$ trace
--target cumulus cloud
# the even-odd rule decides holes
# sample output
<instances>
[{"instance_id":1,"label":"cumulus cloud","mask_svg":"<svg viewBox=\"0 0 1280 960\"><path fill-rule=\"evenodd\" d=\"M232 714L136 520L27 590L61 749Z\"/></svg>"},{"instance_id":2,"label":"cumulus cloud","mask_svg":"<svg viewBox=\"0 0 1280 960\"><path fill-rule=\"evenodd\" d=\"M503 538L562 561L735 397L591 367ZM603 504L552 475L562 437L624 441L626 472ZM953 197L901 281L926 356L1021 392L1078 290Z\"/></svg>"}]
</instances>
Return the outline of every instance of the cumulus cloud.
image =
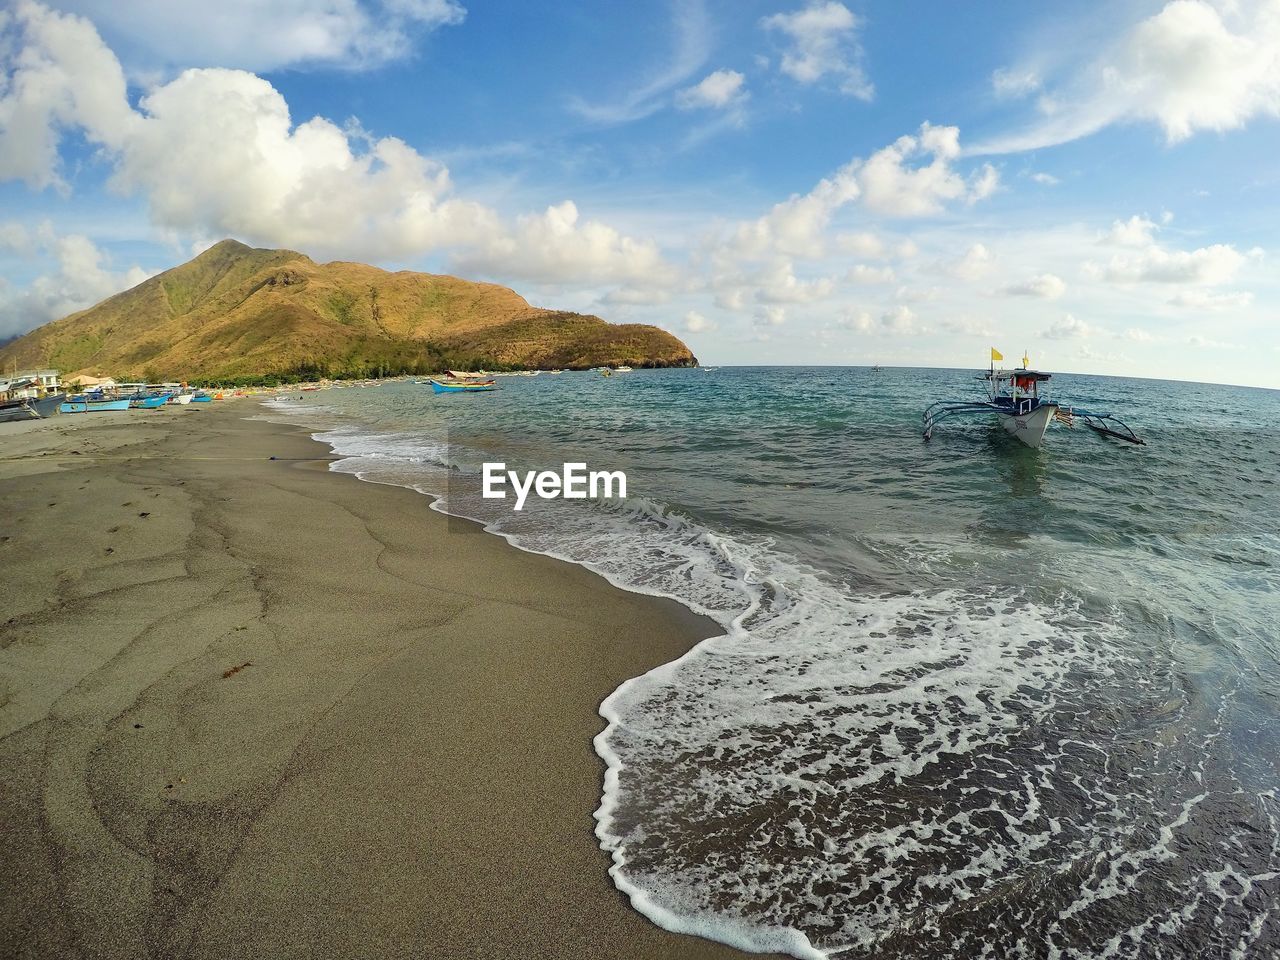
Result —
<instances>
[{"instance_id":1,"label":"cumulus cloud","mask_svg":"<svg viewBox=\"0 0 1280 960\"><path fill-rule=\"evenodd\" d=\"M719 257L762 258L775 255L815 258L825 255L828 246L827 229L837 211L856 200L873 213L897 217L917 217L941 213L948 201L973 202L989 195L999 177L989 164L967 179L952 166L960 152L958 128L924 124L916 136L904 136L864 160L855 159L819 182L809 193L793 195L754 221L741 221L718 247ZM872 233L841 233L835 240L840 249L860 255L883 257L890 254L883 241ZM897 246L892 255L908 258L916 253L915 245L906 240Z\"/></svg>"},{"instance_id":2,"label":"cumulus cloud","mask_svg":"<svg viewBox=\"0 0 1280 960\"><path fill-rule=\"evenodd\" d=\"M1217 4L1202 0L1171 0L1158 12L1135 25L1103 55L1080 69L1041 100L1043 116L1027 130L983 144L975 152L995 153L1028 150L1070 141L1121 121L1146 121L1158 124L1170 144L1184 140L1199 131L1223 132L1241 128L1256 116L1280 116L1280 4L1273 0L1245 0Z\"/></svg>"},{"instance_id":3,"label":"cumulus cloud","mask_svg":"<svg viewBox=\"0 0 1280 960\"><path fill-rule=\"evenodd\" d=\"M55 261L55 269L36 278L26 289L19 292L0 291L0 339L21 333L47 322L93 305L112 295L142 282L150 275L136 265L124 271L112 271L110 260L88 237L78 234L58 235L45 223L33 235L21 227L25 253L45 255ZM14 236L18 232L0 226L0 234Z\"/></svg>"},{"instance_id":4,"label":"cumulus cloud","mask_svg":"<svg viewBox=\"0 0 1280 960\"><path fill-rule=\"evenodd\" d=\"M691 310L686 313L684 317L684 327L687 332L692 333L699 333L713 331L715 328L715 324L699 312Z\"/></svg>"},{"instance_id":5,"label":"cumulus cloud","mask_svg":"<svg viewBox=\"0 0 1280 960\"><path fill-rule=\"evenodd\" d=\"M641 289L661 288L676 281L674 270L663 258L656 244L625 236L609 225L596 221L581 222L578 208L573 201L567 200L538 214L520 216L513 229L497 230L485 240L459 255L457 262L465 271L518 277L540 283L572 282L627 283Z\"/></svg>"},{"instance_id":6,"label":"cumulus cloud","mask_svg":"<svg viewBox=\"0 0 1280 960\"><path fill-rule=\"evenodd\" d=\"M972 281L980 278L988 273L995 264L995 256L983 243L974 243L960 258L939 262L935 266L938 271L961 280Z\"/></svg>"},{"instance_id":7,"label":"cumulus cloud","mask_svg":"<svg viewBox=\"0 0 1280 960\"><path fill-rule=\"evenodd\" d=\"M1154 233L1158 228L1157 224L1146 217L1135 215L1125 221L1115 220L1107 233L1101 238L1101 242L1113 245L1132 247L1144 247L1152 245L1155 241Z\"/></svg>"},{"instance_id":8,"label":"cumulus cloud","mask_svg":"<svg viewBox=\"0 0 1280 960\"><path fill-rule=\"evenodd\" d=\"M745 75L732 70L722 69L711 73L696 85L686 88L677 94L676 105L682 109L696 109L700 108L723 109L740 104L748 95L744 88Z\"/></svg>"},{"instance_id":9,"label":"cumulus cloud","mask_svg":"<svg viewBox=\"0 0 1280 960\"><path fill-rule=\"evenodd\" d=\"M1068 313L1060 320L1041 331L1041 336L1047 339L1060 340L1081 339L1093 336L1096 332L1093 327Z\"/></svg>"},{"instance_id":10,"label":"cumulus cloud","mask_svg":"<svg viewBox=\"0 0 1280 960\"><path fill-rule=\"evenodd\" d=\"M351 69L375 67L410 54L419 35L441 27L463 23L467 10L455 0L272 0L223 0L216 4L161 0L63 0L57 5L66 12L84 14L110 35L121 39L141 67L148 69L176 66L219 66L261 71L301 65L320 65Z\"/></svg>"},{"instance_id":11,"label":"cumulus cloud","mask_svg":"<svg viewBox=\"0 0 1280 960\"><path fill-rule=\"evenodd\" d=\"M776 14L761 19L761 26L767 31L781 36L785 43L779 67L783 73L802 84L813 84L828 78L835 82L840 92L868 101L874 97L874 87L865 74L861 64L863 55L858 35L861 22L843 3L832 2L813 2L798 11Z\"/></svg>"},{"instance_id":12,"label":"cumulus cloud","mask_svg":"<svg viewBox=\"0 0 1280 960\"><path fill-rule=\"evenodd\" d=\"M780 326L786 322L786 315L785 308L780 306L766 306L761 309L755 314L754 321L757 326L766 327Z\"/></svg>"},{"instance_id":13,"label":"cumulus cloud","mask_svg":"<svg viewBox=\"0 0 1280 960\"><path fill-rule=\"evenodd\" d=\"M1246 258L1231 245L1215 244L1210 246L1189 251L1167 249L1154 245L1130 255L1116 255L1105 266L1087 265L1088 273L1113 282L1128 283L1142 282L1177 283L1210 286L1231 282Z\"/></svg>"},{"instance_id":14,"label":"cumulus cloud","mask_svg":"<svg viewBox=\"0 0 1280 960\"><path fill-rule=\"evenodd\" d=\"M973 202L991 195L999 183L998 172L988 163L967 181L952 165L960 153L958 127L936 126L926 122L921 127L918 135L901 137L891 145L876 152L856 170L856 181L861 191L863 204L873 212L896 217L928 216L941 212L946 202L957 200Z\"/></svg>"},{"instance_id":15,"label":"cumulus cloud","mask_svg":"<svg viewBox=\"0 0 1280 960\"><path fill-rule=\"evenodd\" d=\"M1045 273L1014 284L1008 285L1002 289L1005 294L1013 296L1025 296L1046 299L1056 299L1062 296L1066 290L1066 284L1061 278L1053 274Z\"/></svg>"},{"instance_id":16,"label":"cumulus cloud","mask_svg":"<svg viewBox=\"0 0 1280 960\"><path fill-rule=\"evenodd\" d=\"M793 265L790 261L779 261L761 273L758 278L759 288L756 294L757 301L764 303L809 303L829 297L834 288L834 282L829 278L822 277L811 280L801 280L795 275Z\"/></svg>"},{"instance_id":17,"label":"cumulus cloud","mask_svg":"<svg viewBox=\"0 0 1280 960\"><path fill-rule=\"evenodd\" d=\"M66 130L77 130L103 150L113 190L145 199L153 223L168 231L204 238L232 235L259 243L372 260L408 258L444 249L462 252L458 260L490 273L550 282L566 280L651 286L671 276L653 243L631 238L598 221L582 220L572 201L508 223L487 206L456 196L446 167L393 137L374 138L355 126L340 127L320 116L295 125L284 97L264 79L240 70L192 69L153 89L132 109L119 63L89 22L24 1L11 22L18 44L9 58L13 71L7 89L0 89L0 178L22 178L36 187L58 182L58 142ZM396 0L398 10L427 14L433 5L425 0Z\"/></svg>"}]
</instances>

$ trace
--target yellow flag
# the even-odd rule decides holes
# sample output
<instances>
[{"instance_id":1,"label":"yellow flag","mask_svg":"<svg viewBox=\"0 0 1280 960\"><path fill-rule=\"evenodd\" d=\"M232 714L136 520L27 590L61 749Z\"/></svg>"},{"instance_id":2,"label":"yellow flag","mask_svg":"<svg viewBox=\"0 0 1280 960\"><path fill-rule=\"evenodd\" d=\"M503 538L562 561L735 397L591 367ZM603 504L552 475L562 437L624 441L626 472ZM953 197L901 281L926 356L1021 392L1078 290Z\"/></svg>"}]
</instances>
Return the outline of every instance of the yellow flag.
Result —
<instances>
[{"instance_id":1,"label":"yellow flag","mask_svg":"<svg viewBox=\"0 0 1280 960\"><path fill-rule=\"evenodd\" d=\"M993 347L991 350L991 358L992 362L1003 361L1004 358L1002 354Z\"/></svg>"},{"instance_id":2,"label":"yellow flag","mask_svg":"<svg viewBox=\"0 0 1280 960\"><path fill-rule=\"evenodd\" d=\"M1029 369L1029 360L1028 355L1025 351L1022 359L1022 363L1023 369Z\"/></svg>"}]
</instances>

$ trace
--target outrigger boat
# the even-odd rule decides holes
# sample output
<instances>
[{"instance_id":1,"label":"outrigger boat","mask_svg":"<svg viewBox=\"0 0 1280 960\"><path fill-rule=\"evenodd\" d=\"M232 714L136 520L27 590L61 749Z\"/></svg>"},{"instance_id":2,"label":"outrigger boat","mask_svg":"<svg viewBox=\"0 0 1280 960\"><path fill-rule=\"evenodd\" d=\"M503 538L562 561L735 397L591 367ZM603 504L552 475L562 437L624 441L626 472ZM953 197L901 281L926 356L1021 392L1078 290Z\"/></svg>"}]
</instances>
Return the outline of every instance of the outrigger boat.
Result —
<instances>
[{"instance_id":1,"label":"outrigger boat","mask_svg":"<svg viewBox=\"0 0 1280 960\"><path fill-rule=\"evenodd\" d=\"M430 378L430 383L435 393L480 392L486 392L496 390L496 382L492 379L478 379L472 378L462 379L451 376L442 379Z\"/></svg>"},{"instance_id":2,"label":"outrigger boat","mask_svg":"<svg viewBox=\"0 0 1280 960\"><path fill-rule=\"evenodd\" d=\"M977 379L985 381L988 398L984 401L940 401L925 409L923 435L926 441L930 439L934 428L939 422L959 415L994 412L1003 428L1021 442L1032 448L1039 448L1042 444L1050 422L1054 420L1073 428L1077 419L1100 434L1139 445L1145 444L1128 425L1112 414L1061 404L1041 396L1041 386L1051 379L1051 374L1029 369L1029 359L1024 354L1022 367L1011 370L999 369L994 365L1004 357L993 348L991 352L991 368Z\"/></svg>"}]
</instances>

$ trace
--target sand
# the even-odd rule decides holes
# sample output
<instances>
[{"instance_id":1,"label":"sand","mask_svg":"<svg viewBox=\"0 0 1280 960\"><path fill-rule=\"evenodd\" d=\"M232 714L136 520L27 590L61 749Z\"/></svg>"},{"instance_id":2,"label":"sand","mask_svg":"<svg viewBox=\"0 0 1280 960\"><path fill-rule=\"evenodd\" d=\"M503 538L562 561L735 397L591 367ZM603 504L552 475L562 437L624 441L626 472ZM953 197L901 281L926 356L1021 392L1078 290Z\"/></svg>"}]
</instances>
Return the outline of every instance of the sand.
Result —
<instances>
[{"instance_id":1,"label":"sand","mask_svg":"<svg viewBox=\"0 0 1280 960\"><path fill-rule=\"evenodd\" d=\"M213 406L67 416L0 429L0 957L302 957L687 958L744 956L714 943L662 931L633 910L613 886L592 830L603 770L590 742L603 725L596 707L620 682L676 657L716 627L675 604L620 591L582 568L518 551L470 524L434 513L422 495L327 472L328 449L297 428L243 419L259 412L251 400Z\"/></svg>"}]
</instances>

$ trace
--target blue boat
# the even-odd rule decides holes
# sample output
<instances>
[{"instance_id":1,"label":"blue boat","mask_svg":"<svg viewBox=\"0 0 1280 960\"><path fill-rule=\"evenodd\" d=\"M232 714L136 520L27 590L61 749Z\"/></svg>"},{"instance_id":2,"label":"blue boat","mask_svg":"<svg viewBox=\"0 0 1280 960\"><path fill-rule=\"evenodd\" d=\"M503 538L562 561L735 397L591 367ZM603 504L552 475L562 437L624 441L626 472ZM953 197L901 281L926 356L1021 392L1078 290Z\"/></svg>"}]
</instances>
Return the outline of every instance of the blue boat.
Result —
<instances>
[{"instance_id":1,"label":"blue boat","mask_svg":"<svg viewBox=\"0 0 1280 960\"><path fill-rule=\"evenodd\" d=\"M148 395L136 394L127 401L131 408L151 409L163 406L168 400L171 395L170 393L164 393L160 394L152 394Z\"/></svg>"},{"instance_id":2,"label":"blue boat","mask_svg":"<svg viewBox=\"0 0 1280 960\"><path fill-rule=\"evenodd\" d=\"M84 397L73 397L61 403L58 409L60 413L123 411L129 410L130 402L129 398L111 399L88 399Z\"/></svg>"},{"instance_id":3,"label":"blue boat","mask_svg":"<svg viewBox=\"0 0 1280 960\"><path fill-rule=\"evenodd\" d=\"M1051 374L1030 369L1028 359L1024 354L1022 366L1013 370L997 369L994 362L1003 360L1003 355L992 348L990 369L976 379L986 381L987 399L971 401L938 401L924 411L924 440L931 439L933 429L939 422L957 415L995 413L1001 426L1022 443L1033 448L1041 447L1050 422L1055 421L1073 428L1077 419L1100 434L1139 445L1145 444L1128 425L1112 414L1064 405L1041 396L1041 386L1051 379Z\"/></svg>"},{"instance_id":4,"label":"blue boat","mask_svg":"<svg viewBox=\"0 0 1280 960\"><path fill-rule=\"evenodd\" d=\"M212 395L201 393L197 393L192 396L192 403L201 403L212 402L213 398Z\"/></svg>"}]
</instances>

